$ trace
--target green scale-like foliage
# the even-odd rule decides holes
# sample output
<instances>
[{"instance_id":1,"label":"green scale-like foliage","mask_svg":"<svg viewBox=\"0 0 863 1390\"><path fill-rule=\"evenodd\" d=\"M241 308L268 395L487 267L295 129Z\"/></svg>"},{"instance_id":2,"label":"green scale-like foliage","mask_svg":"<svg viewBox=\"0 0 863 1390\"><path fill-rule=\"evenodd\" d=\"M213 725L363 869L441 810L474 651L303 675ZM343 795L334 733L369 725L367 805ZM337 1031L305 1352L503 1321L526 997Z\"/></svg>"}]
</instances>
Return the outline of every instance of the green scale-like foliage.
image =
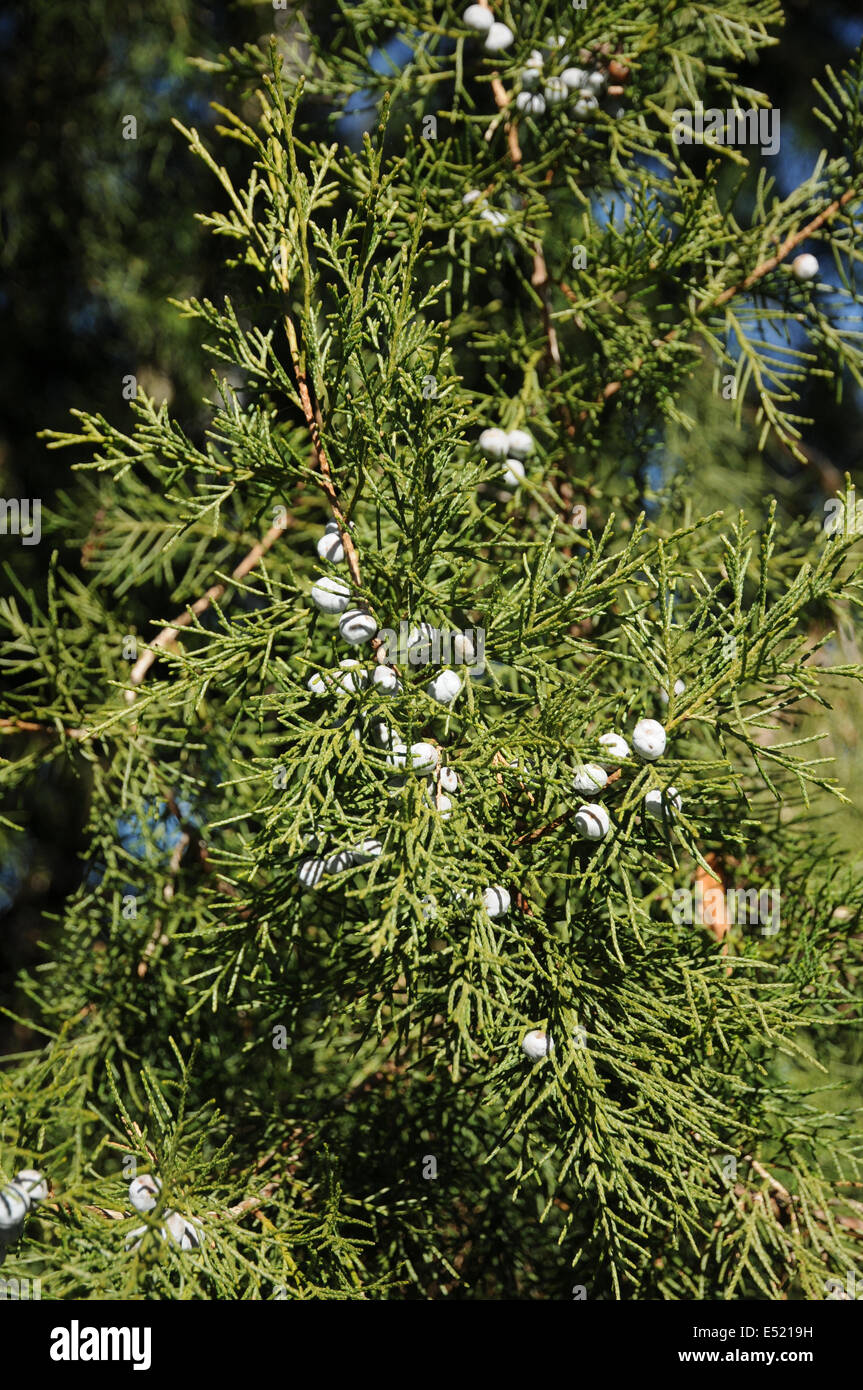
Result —
<instances>
[{"instance_id":1,"label":"green scale-like foliage","mask_svg":"<svg viewBox=\"0 0 863 1390\"><path fill-rule=\"evenodd\" d=\"M216 390L201 438L141 393L126 425L79 411L77 432L51 436L89 471L46 527L57 548L43 598L21 591L2 604L4 670L13 683L4 736L16 754L0 766L14 843L17 787L59 765L84 813L80 883L44 936L44 959L21 977L17 1017L41 1038L0 1072L0 1167L39 1164L53 1188L7 1265L42 1275L47 1297L568 1297L575 1284L602 1298L823 1297L825 1278L854 1267L860 1146L853 1117L832 1112L825 1060L854 1022L861 881L833 839L828 810L844 800L818 743L836 692L862 669L830 660L836 614L860 604L852 527L827 538L822 516L793 516L782 496L755 516L710 509L711 444L660 479L648 467L666 431L687 435L715 378L736 379L727 412L746 463L771 442L800 450L800 385L813 370L860 381L856 330L843 322L853 296L855 192L822 226L841 284L823 296L792 278L786 259L747 283L769 254L860 180L859 63L822 89L831 150L790 198L759 182L743 226L722 165L746 162L724 147L698 179L670 137L671 111L708 93L720 105L763 103L731 70L774 38L775 4L530 6L498 67L507 92L531 48L561 29L577 48L612 40L632 72L621 119L520 121L517 163L488 80L493 67L451 12L370 2L346 7L335 36L297 18L268 56L252 47L224 61L249 98L219 132L243 147L249 181L237 186L194 130L184 134L221 185L221 209L202 220L225 245L233 298L178 303L214 357ZM398 661L400 691L308 687L351 655L370 672L384 653L348 648L309 592L320 574L345 579L382 629L419 623L484 631L486 661L447 708L427 693L432 667ZM674 915L674 893L719 866L727 883L782 890L781 928L774 934L736 924L724 939ZM370 734L378 723L435 746L460 779L447 815L426 772L395 768ZM507 487L475 442L489 425L528 429L537 443L522 488ZM586 760L620 771L600 794L612 832L598 844L575 833L573 776ZM364 88L381 121L357 150L320 140L321 110ZM597 738L647 717L663 720L669 745L659 762L609 758ZM202 1221L203 1248L183 1253L149 1232L135 1249L128 1232L174 1208ZM314 546L331 514L330 476L360 569L318 561ZM298 867L375 837L382 854L303 889ZM138 1222L125 1199L131 1158L165 1184L157 1213ZM405 68L376 75L366 54L404 25L416 38ZM129 670L178 612L184 619L140 682ZM674 786L683 809L650 821L644 794ZM520 1042L533 1027L550 1031L552 1053L531 1064ZM510 912L490 918L481 891L496 884L510 892ZM793 320L808 336L805 350L762 335ZM495 227L463 195L476 187L506 218ZM626 198L627 215L603 225L594 199ZM266 550L237 578L233 568L267 534ZM440 122L436 141L418 135L427 112ZM586 267L569 269L572 246L585 247Z\"/></svg>"}]
</instances>

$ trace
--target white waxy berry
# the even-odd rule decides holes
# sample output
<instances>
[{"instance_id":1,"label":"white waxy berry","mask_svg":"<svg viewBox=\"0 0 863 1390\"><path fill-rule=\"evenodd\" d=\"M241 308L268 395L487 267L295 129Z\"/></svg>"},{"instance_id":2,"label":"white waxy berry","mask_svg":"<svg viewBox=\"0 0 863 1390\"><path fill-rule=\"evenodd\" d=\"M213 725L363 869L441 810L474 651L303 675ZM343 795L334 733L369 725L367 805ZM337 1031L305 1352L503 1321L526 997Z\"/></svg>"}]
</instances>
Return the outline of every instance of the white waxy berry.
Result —
<instances>
[{"instance_id":1,"label":"white waxy berry","mask_svg":"<svg viewBox=\"0 0 863 1390\"><path fill-rule=\"evenodd\" d=\"M534 1029L526 1033L522 1041L522 1049L530 1060L538 1060L550 1054L554 1049L553 1041L544 1030Z\"/></svg>"},{"instance_id":2,"label":"white waxy berry","mask_svg":"<svg viewBox=\"0 0 863 1390\"><path fill-rule=\"evenodd\" d=\"M497 227L505 225L507 220L506 215L501 211L497 209L487 208L482 208L480 215L481 219L486 221Z\"/></svg>"},{"instance_id":3,"label":"white waxy berry","mask_svg":"<svg viewBox=\"0 0 863 1390\"><path fill-rule=\"evenodd\" d=\"M48 1197L48 1185L42 1174L36 1169L25 1169L16 1174L13 1184L31 1205L36 1205Z\"/></svg>"},{"instance_id":4,"label":"white waxy berry","mask_svg":"<svg viewBox=\"0 0 863 1390\"><path fill-rule=\"evenodd\" d=\"M447 792L455 792L459 784L459 779L455 770L447 766L441 766L439 773L439 783L442 789Z\"/></svg>"},{"instance_id":5,"label":"white waxy berry","mask_svg":"<svg viewBox=\"0 0 863 1390\"><path fill-rule=\"evenodd\" d=\"M664 793L657 789L652 789L645 794L643 805L645 815L652 819L661 820L665 817L670 818L673 811L680 811L682 807L682 799L674 786L669 786Z\"/></svg>"},{"instance_id":6,"label":"white waxy berry","mask_svg":"<svg viewBox=\"0 0 863 1390\"><path fill-rule=\"evenodd\" d=\"M608 776L604 769L595 763L586 763L575 774L573 778L573 789L578 792L583 793L595 792L600 790L607 784Z\"/></svg>"},{"instance_id":7,"label":"white waxy berry","mask_svg":"<svg viewBox=\"0 0 863 1390\"><path fill-rule=\"evenodd\" d=\"M381 748L385 748L391 745L393 738L393 730L391 726L384 721L377 721L371 727L371 737L376 746Z\"/></svg>"},{"instance_id":8,"label":"white waxy berry","mask_svg":"<svg viewBox=\"0 0 863 1390\"><path fill-rule=\"evenodd\" d=\"M490 918L496 918L504 916L509 911L511 904L511 898L507 889L499 885L485 887L482 892L482 901L484 909Z\"/></svg>"},{"instance_id":9,"label":"white waxy berry","mask_svg":"<svg viewBox=\"0 0 863 1390\"><path fill-rule=\"evenodd\" d=\"M400 689L400 683L395 671L390 667L382 665L376 665L372 677L373 686L382 694L396 694Z\"/></svg>"},{"instance_id":10,"label":"white waxy berry","mask_svg":"<svg viewBox=\"0 0 863 1390\"><path fill-rule=\"evenodd\" d=\"M402 769L406 767L408 756L408 749L406 744L400 740L393 739L390 744L390 751L387 755L386 762L389 767L396 769Z\"/></svg>"},{"instance_id":11,"label":"white waxy berry","mask_svg":"<svg viewBox=\"0 0 863 1390\"><path fill-rule=\"evenodd\" d=\"M475 660L476 650L472 639L462 634L456 634L452 639L451 644L452 660L454 664L463 665L469 665Z\"/></svg>"},{"instance_id":12,"label":"white waxy berry","mask_svg":"<svg viewBox=\"0 0 863 1390\"><path fill-rule=\"evenodd\" d=\"M503 481L506 486L514 489L519 487L524 480L525 476L525 471L524 464L518 458L506 458L506 467L503 473Z\"/></svg>"},{"instance_id":13,"label":"white waxy berry","mask_svg":"<svg viewBox=\"0 0 863 1390\"><path fill-rule=\"evenodd\" d=\"M368 672L359 662L354 659L347 658L340 661L339 665L341 674L334 675L334 684L345 693L357 693L368 685Z\"/></svg>"},{"instance_id":14,"label":"white waxy berry","mask_svg":"<svg viewBox=\"0 0 863 1390\"><path fill-rule=\"evenodd\" d=\"M609 750L609 757L624 759L630 757L630 748L626 741L621 735L616 732L609 732L599 737L598 742Z\"/></svg>"},{"instance_id":15,"label":"white waxy berry","mask_svg":"<svg viewBox=\"0 0 863 1390\"><path fill-rule=\"evenodd\" d=\"M604 92L607 85L607 78L605 74L601 72L593 72L587 78L585 86L597 96Z\"/></svg>"},{"instance_id":16,"label":"white waxy berry","mask_svg":"<svg viewBox=\"0 0 863 1390\"><path fill-rule=\"evenodd\" d=\"M588 73L583 69L576 67L568 67L563 70L561 76L569 92L580 91L585 88L588 78Z\"/></svg>"},{"instance_id":17,"label":"white waxy berry","mask_svg":"<svg viewBox=\"0 0 863 1390\"><path fill-rule=\"evenodd\" d=\"M125 1246L126 1250L134 1250L138 1249L143 1238L152 1228L144 1225L133 1228L129 1233L125 1241ZM159 1235L162 1241L167 1241L169 1237L167 1227L162 1225L159 1229Z\"/></svg>"},{"instance_id":18,"label":"white waxy berry","mask_svg":"<svg viewBox=\"0 0 863 1390\"><path fill-rule=\"evenodd\" d=\"M685 690L685 683L681 678L677 678L673 685L673 695L678 696L683 694ZM664 705L669 705L669 695L667 689L661 688L659 692L659 698Z\"/></svg>"},{"instance_id":19,"label":"white waxy berry","mask_svg":"<svg viewBox=\"0 0 863 1390\"><path fill-rule=\"evenodd\" d=\"M311 597L318 609L326 613L335 614L344 613L350 599L350 588L341 581L330 577L325 577L315 582L311 590Z\"/></svg>"},{"instance_id":20,"label":"white waxy berry","mask_svg":"<svg viewBox=\"0 0 863 1390\"><path fill-rule=\"evenodd\" d=\"M482 194L480 190L475 189L471 189L463 195L462 202L464 205L468 205L482 198Z\"/></svg>"},{"instance_id":21,"label":"white waxy berry","mask_svg":"<svg viewBox=\"0 0 863 1390\"><path fill-rule=\"evenodd\" d=\"M818 275L820 267L817 258L809 253L802 253L796 257L792 263L792 272L799 281L811 281Z\"/></svg>"},{"instance_id":22,"label":"white waxy berry","mask_svg":"<svg viewBox=\"0 0 863 1390\"><path fill-rule=\"evenodd\" d=\"M495 20L488 30L485 41L485 48L492 53L504 50L513 43L515 36L512 30L504 23Z\"/></svg>"},{"instance_id":23,"label":"white waxy berry","mask_svg":"<svg viewBox=\"0 0 863 1390\"><path fill-rule=\"evenodd\" d=\"M344 559L344 549L341 538L337 531L326 531L319 539L316 546L318 557L323 561L338 564L342 563Z\"/></svg>"},{"instance_id":24,"label":"white waxy berry","mask_svg":"<svg viewBox=\"0 0 863 1390\"><path fill-rule=\"evenodd\" d=\"M519 74L521 84L523 88L532 89L537 86L541 75L539 69L528 64Z\"/></svg>"},{"instance_id":25,"label":"white waxy berry","mask_svg":"<svg viewBox=\"0 0 863 1390\"><path fill-rule=\"evenodd\" d=\"M328 689L327 683L322 673L314 673L307 682L307 687L315 696L322 696L326 694Z\"/></svg>"},{"instance_id":26,"label":"white waxy berry","mask_svg":"<svg viewBox=\"0 0 863 1390\"><path fill-rule=\"evenodd\" d=\"M342 873L353 866L353 856L351 851L346 850L342 850L331 856L326 859L324 867L325 874L333 875Z\"/></svg>"},{"instance_id":27,"label":"white waxy berry","mask_svg":"<svg viewBox=\"0 0 863 1390\"><path fill-rule=\"evenodd\" d=\"M569 94L567 86L562 76L551 76L546 81L544 85L543 90L546 101L550 104L555 104L565 100Z\"/></svg>"},{"instance_id":28,"label":"white waxy berry","mask_svg":"<svg viewBox=\"0 0 863 1390\"><path fill-rule=\"evenodd\" d=\"M339 631L344 640L353 645L360 645L371 641L378 629L377 621L364 609L358 607L345 610L339 622Z\"/></svg>"},{"instance_id":29,"label":"white waxy berry","mask_svg":"<svg viewBox=\"0 0 863 1390\"><path fill-rule=\"evenodd\" d=\"M546 109L546 98L541 94L528 91L521 91L516 98L516 106L518 110L530 115L542 115Z\"/></svg>"},{"instance_id":30,"label":"white waxy berry","mask_svg":"<svg viewBox=\"0 0 863 1390\"><path fill-rule=\"evenodd\" d=\"M184 1217L177 1213L172 1213L166 1220L167 1235L183 1250L188 1250L200 1248L202 1236L200 1225L192 1219Z\"/></svg>"},{"instance_id":31,"label":"white waxy berry","mask_svg":"<svg viewBox=\"0 0 863 1390\"><path fill-rule=\"evenodd\" d=\"M129 1200L138 1212L144 1213L154 1210L157 1204L162 1185L159 1178L149 1174L144 1174L132 1180L129 1187Z\"/></svg>"},{"instance_id":32,"label":"white waxy berry","mask_svg":"<svg viewBox=\"0 0 863 1390\"><path fill-rule=\"evenodd\" d=\"M411 763L415 770L426 770L436 767L438 760L438 751L433 745L421 741L410 745Z\"/></svg>"},{"instance_id":33,"label":"white waxy berry","mask_svg":"<svg viewBox=\"0 0 863 1390\"><path fill-rule=\"evenodd\" d=\"M382 842L374 838L369 838L360 842L351 852L354 862L358 864L364 864L380 856L383 852Z\"/></svg>"},{"instance_id":34,"label":"white waxy berry","mask_svg":"<svg viewBox=\"0 0 863 1390\"><path fill-rule=\"evenodd\" d=\"M573 109L576 117L582 120L587 119L592 112L598 108L598 103L596 97L588 91L587 93L582 95L576 103Z\"/></svg>"},{"instance_id":35,"label":"white waxy berry","mask_svg":"<svg viewBox=\"0 0 863 1390\"><path fill-rule=\"evenodd\" d=\"M410 628L407 644L412 665L431 660L435 653L435 649L439 650L441 634L438 628L424 621Z\"/></svg>"},{"instance_id":36,"label":"white waxy berry","mask_svg":"<svg viewBox=\"0 0 863 1390\"><path fill-rule=\"evenodd\" d=\"M526 431L519 429L514 429L508 432L507 441L507 457L524 460L532 453L535 447L533 437Z\"/></svg>"},{"instance_id":37,"label":"white waxy berry","mask_svg":"<svg viewBox=\"0 0 863 1390\"><path fill-rule=\"evenodd\" d=\"M445 705L452 704L458 696L462 687L461 679L454 671L444 670L432 679L427 686L427 692L431 698Z\"/></svg>"},{"instance_id":38,"label":"white waxy berry","mask_svg":"<svg viewBox=\"0 0 863 1390\"><path fill-rule=\"evenodd\" d=\"M444 793L440 793L437 797L433 798L433 803L442 819L448 819L451 817L453 804L451 798Z\"/></svg>"},{"instance_id":39,"label":"white waxy berry","mask_svg":"<svg viewBox=\"0 0 863 1390\"><path fill-rule=\"evenodd\" d=\"M0 1190L0 1231L14 1231L22 1224L29 1208L29 1201L12 1183Z\"/></svg>"},{"instance_id":40,"label":"white waxy berry","mask_svg":"<svg viewBox=\"0 0 863 1390\"><path fill-rule=\"evenodd\" d=\"M326 867L325 862L322 858L315 857L303 860L299 865L297 870L299 883L304 888L309 889L317 887L325 872Z\"/></svg>"},{"instance_id":41,"label":"white waxy berry","mask_svg":"<svg viewBox=\"0 0 863 1390\"><path fill-rule=\"evenodd\" d=\"M582 838L597 841L604 839L610 830L610 818L605 808L600 803L591 803L580 806L574 819L574 825L577 832Z\"/></svg>"},{"instance_id":42,"label":"white waxy berry","mask_svg":"<svg viewBox=\"0 0 863 1390\"><path fill-rule=\"evenodd\" d=\"M658 721L651 719L641 719L636 725L633 731L632 738L633 747L638 756L647 761L653 761L661 757L665 750L667 741L665 729Z\"/></svg>"},{"instance_id":43,"label":"white waxy berry","mask_svg":"<svg viewBox=\"0 0 863 1390\"><path fill-rule=\"evenodd\" d=\"M497 428L487 428L480 434L478 442L480 451L490 460L501 460L506 458L509 444L509 436L504 430Z\"/></svg>"},{"instance_id":44,"label":"white waxy berry","mask_svg":"<svg viewBox=\"0 0 863 1390\"><path fill-rule=\"evenodd\" d=\"M472 4L467 7L462 16L463 22L470 27L487 34L494 22L494 17L490 8L479 4Z\"/></svg>"}]
</instances>

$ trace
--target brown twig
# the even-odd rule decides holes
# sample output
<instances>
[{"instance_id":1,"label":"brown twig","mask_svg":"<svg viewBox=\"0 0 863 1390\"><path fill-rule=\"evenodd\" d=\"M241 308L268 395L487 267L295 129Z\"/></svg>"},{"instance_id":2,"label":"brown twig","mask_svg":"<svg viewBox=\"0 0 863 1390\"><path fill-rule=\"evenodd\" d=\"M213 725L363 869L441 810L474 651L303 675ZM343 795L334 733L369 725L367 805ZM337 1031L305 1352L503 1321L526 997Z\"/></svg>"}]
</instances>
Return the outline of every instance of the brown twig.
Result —
<instances>
[{"instance_id":1,"label":"brown twig","mask_svg":"<svg viewBox=\"0 0 863 1390\"><path fill-rule=\"evenodd\" d=\"M853 187L832 202L800 230L788 236L774 255L759 264L743 279L728 287L713 298L704 302L694 313L694 318L699 318L721 306L738 294L744 293L776 267L799 245L817 231L854 197L860 192ZM624 383L638 373L644 362L644 358L637 358L631 367L624 370L619 379L606 384L596 399L595 405L601 406L620 390ZM657 341L661 343L669 343L677 339L688 325L680 325L672 329ZM565 282L561 282L559 288L570 301L577 304L579 298ZM579 423L584 423L590 416L590 409L584 409L578 416Z\"/></svg>"},{"instance_id":2,"label":"brown twig","mask_svg":"<svg viewBox=\"0 0 863 1390\"><path fill-rule=\"evenodd\" d=\"M37 722L22 720L12 717L2 717L0 721L0 732L31 732L52 734L56 736L60 731L56 727ZM83 739L90 736L90 730L82 728L73 728L63 727L62 732L73 739Z\"/></svg>"},{"instance_id":3,"label":"brown twig","mask_svg":"<svg viewBox=\"0 0 863 1390\"><path fill-rule=\"evenodd\" d=\"M785 1203L790 1205L793 1200L791 1195L781 1182L772 1175L764 1166L754 1159L752 1155L746 1154L743 1162L748 1162L753 1171L760 1177L767 1182L771 1189L779 1194Z\"/></svg>"},{"instance_id":4,"label":"brown twig","mask_svg":"<svg viewBox=\"0 0 863 1390\"><path fill-rule=\"evenodd\" d=\"M577 812L578 808L574 806L552 821L520 836L514 842L515 846L534 843L570 820ZM622 771L619 767L608 776L605 786L609 785L620 778Z\"/></svg>"},{"instance_id":5,"label":"brown twig","mask_svg":"<svg viewBox=\"0 0 863 1390\"><path fill-rule=\"evenodd\" d=\"M339 525L340 537L349 571L356 587L361 587L361 575L358 557L332 476L329 461L321 439L319 414L314 407L302 363L295 326L287 313L284 322L302 408L310 436L322 487L328 499L333 516Z\"/></svg>"},{"instance_id":6,"label":"brown twig","mask_svg":"<svg viewBox=\"0 0 863 1390\"><path fill-rule=\"evenodd\" d=\"M281 1184L281 1177L268 1183L257 1196L248 1198L222 1212L210 1210L205 1213L207 1217L215 1219L235 1219L262 1206ZM86 1204L82 1210L114 1220L125 1219L131 1214L95 1204ZM59 1210L63 1203L45 1203L48 1209Z\"/></svg>"},{"instance_id":7,"label":"brown twig","mask_svg":"<svg viewBox=\"0 0 863 1390\"><path fill-rule=\"evenodd\" d=\"M235 1219L248 1212L257 1210L261 1206L269 1199L282 1183L280 1177L265 1185L260 1194L256 1197L247 1198L229 1209L226 1214L233 1219ZM213 1212L206 1215L217 1216L220 1214Z\"/></svg>"},{"instance_id":8,"label":"brown twig","mask_svg":"<svg viewBox=\"0 0 863 1390\"><path fill-rule=\"evenodd\" d=\"M226 583L219 583L212 586L197 600L158 633L149 648L138 658L130 673L131 686L140 686L156 659L159 651L169 646L177 639L181 628L191 623L193 617L201 614L224 595L228 586ZM240 581L252 571L288 526L289 520L285 518L272 526L261 541L256 543L238 564L231 573L231 581ZM126 698L129 703L135 702L136 694L134 690L126 690Z\"/></svg>"},{"instance_id":9,"label":"brown twig","mask_svg":"<svg viewBox=\"0 0 863 1390\"><path fill-rule=\"evenodd\" d=\"M557 369L562 367L556 331L552 319L550 291L551 282L539 239L534 244L531 282L539 294L543 309L543 319L547 343L548 356ZM523 157L515 125L510 121L505 121L504 125L511 162L516 169L521 165ZM490 82L496 105L500 111L506 110L510 103L510 98L500 78L495 74ZM492 9L487 0L479 0L484 8ZM553 171L549 171L546 181L553 177Z\"/></svg>"},{"instance_id":10,"label":"brown twig","mask_svg":"<svg viewBox=\"0 0 863 1390\"><path fill-rule=\"evenodd\" d=\"M507 135L508 144L511 158L514 164L521 164L522 154L518 140L517 133L511 122L506 122L504 128ZM492 91L499 110L505 109L509 103L509 99L505 89L499 77L495 73L491 80ZM488 0L478 0L481 6L491 11L492 7Z\"/></svg>"},{"instance_id":11,"label":"brown twig","mask_svg":"<svg viewBox=\"0 0 863 1390\"><path fill-rule=\"evenodd\" d=\"M333 480L328 458L322 442L320 416L313 403L303 365L295 327L290 315L285 314L285 327L302 410L306 421L322 486L339 527L341 541L351 577L358 588L361 583L358 557ZM130 674L130 685L137 686L142 682L156 659L159 650L169 646L177 639L180 630L224 595L227 585L220 583L210 587L207 592L158 634L149 648L136 662ZM290 521L287 517L271 527L263 539L253 547L231 573L231 581L241 580L255 567L287 527ZM282 257L277 271L282 289L288 291L286 258ZM130 704L135 698L135 692L131 690L125 694ZM376 638L371 645L376 650L382 644Z\"/></svg>"},{"instance_id":12,"label":"brown twig","mask_svg":"<svg viewBox=\"0 0 863 1390\"><path fill-rule=\"evenodd\" d=\"M562 367L556 332L552 321L550 294L551 283L541 245L538 240L535 244L531 283L538 290L543 306L543 317L548 347L548 355L557 368ZM521 165L523 157L515 125L510 121L505 121L504 125L510 158L514 168ZM506 110L510 103L510 98L500 78L495 73L491 80L491 86L496 105L500 111ZM492 9L487 0L479 0L484 8Z\"/></svg>"},{"instance_id":13,"label":"brown twig","mask_svg":"<svg viewBox=\"0 0 863 1390\"><path fill-rule=\"evenodd\" d=\"M319 410L313 402L306 375L295 326L289 314L285 314L284 322L301 405L309 432L317 466L321 485L327 497L333 517L337 522L340 538L349 572L356 587L361 587L361 573L358 555L351 536L346 516L333 479L330 464L321 435L322 422ZM375 635L370 644L373 652L383 661L383 641ZM289 287L283 256L278 273L283 290L287 293Z\"/></svg>"},{"instance_id":14,"label":"brown twig","mask_svg":"<svg viewBox=\"0 0 863 1390\"><path fill-rule=\"evenodd\" d=\"M509 121L505 121L504 125L510 157L514 165L519 165L522 160L522 154L515 125ZM492 92L499 110L505 109L509 104L509 97L499 77L494 75L491 81ZM486 0L480 0L480 4L486 4Z\"/></svg>"}]
</instances>

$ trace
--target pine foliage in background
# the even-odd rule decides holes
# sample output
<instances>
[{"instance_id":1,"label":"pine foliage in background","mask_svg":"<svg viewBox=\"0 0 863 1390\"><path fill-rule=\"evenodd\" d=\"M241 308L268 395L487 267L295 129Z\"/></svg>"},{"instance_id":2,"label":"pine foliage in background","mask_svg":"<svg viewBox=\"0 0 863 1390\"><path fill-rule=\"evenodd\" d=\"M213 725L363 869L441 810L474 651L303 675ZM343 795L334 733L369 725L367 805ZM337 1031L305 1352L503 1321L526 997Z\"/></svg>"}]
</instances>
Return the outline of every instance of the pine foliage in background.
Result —
<instances>
[{"instance_id":1,"label":"pine foliage in background","mask_svg":"<svg viewBox=\"0 0 863 1390\"><path fill-rule=\"evenodd\" d=\"M56 1298L570 1298L817 1298L859 1264L861 1149L856 1119L832 1103L822 1050L844 1045L858 1017L860 878L829 824L843 795L820 748L836 693L863 669L833 659L832 628L861 602L852 496L829 535L820 503L802 520L782 504L713 510L699 467L725 429L752 467L766 448L807 458L800 394L811 374L859 386L862 358L855 316L863 56L820 84L826 154L790 198L748 173L744 149L716 145L701 165L671 138L676 107L767 105L735 74L779 35L776 3L530 5L500 13L516 40L493 59L452 8L369 1L340 8L335 30L313 6L279 21L276 40L211 62L236 88L217 134L241 150L244 182L194 129L179 128L214 177L219 208L201 219L223 246L232 295L175 302L197 327L215 377L208 427L199 438L142 390L124 421L82 411L48 446L74 449L76 476L46 530L56 548L44 594L19 590L2 604L4 844L15 845L18 790L57 766L87 815L80 875L12 1011L32 1042L0 1070L0 1178L36 1165L52 1186L4 1265ZM446 707L428 693L434 669L399 658L396 694L371 680L386 653L348 645L309 592L321 575L344 582L382 630L419 625L484 634L485 660ZM674 892L711 878L782 893L777 933L734 924L725 936L676 918ZM552 76L568 57L623 76L585 121L564 101L536 117L516 107L520 71L539 49ZM487 427L527 430L536 443L519 488L476 445ZM669 739L661 760L610 759L598 736L659 718ZM134 1172L159 1174L163 1192L141 1238L126 1193ZM371 130L356 147L325 131L351 93L368 107ZM459 785L397 761L386 740L430 744ZM159 1235L169 1209L201 1222L201 1246L185 1252ZM799 244L836 268L831 284L799 282L789 270ZM611 833L590 843L573 826L579 803L596 800L609 812ZM371 839L382 849L305 885L299 873ZM595 797L573 791L573 776L589 761L616 773ZM320 561L315 544L335 518L347 561ZM712 423L702 451L684 452L708 396ZM554 1049L531 1062L521 1039L538 1027ZM505 887L510 911L490 917L482 890ZM411 47L401 67L379 56L398 35ZM645 815L648 792L665 792L667 814ZM825 1077L798 1085L797 1062Z\"/></svg>"}]
</instances>

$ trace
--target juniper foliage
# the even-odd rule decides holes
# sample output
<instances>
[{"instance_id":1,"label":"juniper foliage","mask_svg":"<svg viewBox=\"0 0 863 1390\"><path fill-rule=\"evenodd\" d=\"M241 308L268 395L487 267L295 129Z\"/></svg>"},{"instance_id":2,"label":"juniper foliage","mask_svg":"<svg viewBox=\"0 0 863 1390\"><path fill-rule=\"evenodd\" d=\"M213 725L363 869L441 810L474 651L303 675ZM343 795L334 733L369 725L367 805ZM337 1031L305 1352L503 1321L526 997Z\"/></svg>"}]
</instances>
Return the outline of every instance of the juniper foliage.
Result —
<instances>
[{"instance_id":1,"label":"juniper foliage","mask_svg":"<svg viewBox=\"0 0 863 1390\"><path fill-rule=\"evenodd\" d=\"M200 438L142 392L125 424L84 410L48 447L74 449L76 480L47 528L57 548L43 595L23 588L3 603L5 841L14 852L21 788L58 767L87 812L80 882L45 933L43 959L21 977L15 1017L33 1041L0 1071L0 1168L7 1179L26 1162L44 1169L53 1191L6 1257L9 1271L42 1276L45 1297L182 1298L568 1297L581 1286L591 1298L815 1298L856 1264L860 1133L830 1097L830 1058L853 1047L862 881L835 842L828 808L844 798L819 747L837 688L860 680L860 665L833 660L832 628L861 597L850 495L832 533L781 489L768 508L712 510L705 465L721 472L716 430L691 454L663 450L693 432L724 378L734 381L723 419L747 465L774 446L806 458L800 395L811 374L859 384L861 356L854 316L863 57L819 88L827 151L791 197L751 174L742 151L717 145L699 170L671 137L675 107L767 104L735 71L778 37L776 3L525 5L512 47L492 59L451 9L369 1L340 8L334 35L314 9L298 10L269 47L250 46L214 64L236 89L218 135L240 146L248 177L239 183L194 129L180 129L219 187L219 208L201 219L223 246L231 295L175 302L197 327L214 371L209 424ZM399 658L397 693L339 672L349 655L371 676L385 650L350 650L309 593L319 575L345 580L381 630L419 624L484 633L486 659L447 707L427 693L433 666ZM534 119L513 107L520 69L558 31L581 62L619 63L622 91L583 122L565 102ZM718 880L781 892L779 931L680 922L674 893ZM518 489L475 446L480 430L526 428L537 444ZM669 744L658 763L608 757L598 736L659 717ZM430 744L460 780L447 808L440 775L398 764L375 728ZM344 93L365 93L374 126L357 148L320 135ZM798 283L788 268L802 230L817 221L808 240L837 270L831 286ZM383 851L303 886L297 868L375 838ZM202 1222L202 1248L183 1252L158 1235L166 1211L177 1209ZM146 1218L130 1212L125 1190L134 1171L159 1173L163 1197ZM578 837L572 815L583 798L605 804L612 832L597 844ZM335 517L347 563L319 562L314 544ZM572 790L585 761L616 773L594 798ZM649 819L643 797L672 786L683 804ZM372 56L406 33L410 60L388 67ZM554 1047L532 1064L520 1041L539 1026ZM489 917L481 890L506 886L510 912ZM801 1086L798 1061L826 1077Z\"/></svg>"}]
</instances>

